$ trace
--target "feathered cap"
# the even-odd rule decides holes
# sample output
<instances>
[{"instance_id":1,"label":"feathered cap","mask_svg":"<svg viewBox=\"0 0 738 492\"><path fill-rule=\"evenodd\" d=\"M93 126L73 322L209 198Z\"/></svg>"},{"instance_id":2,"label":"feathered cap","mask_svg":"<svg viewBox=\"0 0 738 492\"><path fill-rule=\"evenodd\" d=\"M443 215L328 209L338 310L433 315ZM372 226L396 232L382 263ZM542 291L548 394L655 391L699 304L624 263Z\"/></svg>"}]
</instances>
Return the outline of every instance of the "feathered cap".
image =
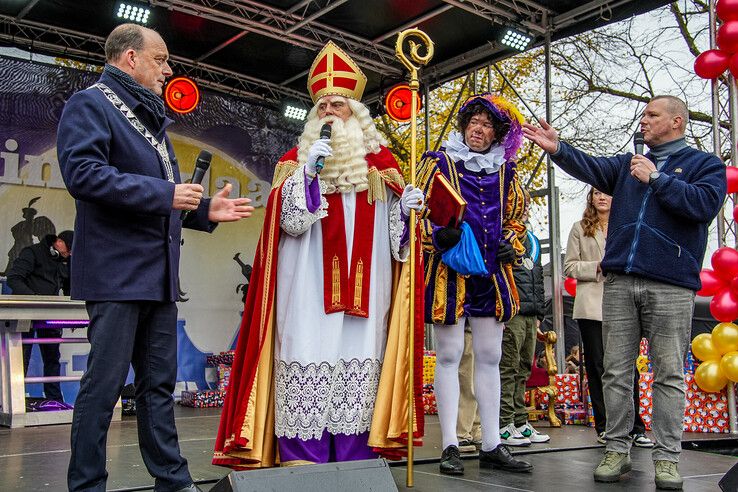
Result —
<instances>
[{"instance_id":1,"label":"feathered cap","mask_svg":"<svg viewBox=\"0 0 738 492\"><path fill-rule=\"evenodd\" d=\"M502 142L505 152L504 156L506 160L510 160L516 154L522 143L522 125L524 119L521 113L512 103L501 97L485 92L486 93L476 94L471 96L464 102L459 111L459 116L467 111L470 106L476 103L482 104L492 115L496 119L505 123L509 123L510 127Z\"/></svg>"}]
</instances>

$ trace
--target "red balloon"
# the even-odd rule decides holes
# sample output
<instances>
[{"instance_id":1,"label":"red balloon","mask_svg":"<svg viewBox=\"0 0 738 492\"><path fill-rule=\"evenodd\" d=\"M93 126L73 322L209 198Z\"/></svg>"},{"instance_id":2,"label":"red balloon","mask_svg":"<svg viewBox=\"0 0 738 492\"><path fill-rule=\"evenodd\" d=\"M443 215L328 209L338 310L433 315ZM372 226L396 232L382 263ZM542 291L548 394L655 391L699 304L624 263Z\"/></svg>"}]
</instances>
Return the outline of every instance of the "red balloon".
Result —
<instances>
[{"instance_id":1,"label":"red balloon","mask_svg":"<svg viewBox=\"0 0 738 492\"><path fill-rule=\"evenodd\" d=\"M738 205L737 205L734 207L733 214L734 221L738 223Z\"/></svg>"},{"instance_id":2,"label":"red balloon","mask_svg":"<svg viewBox=\"0 0 738 492\"><path fill-rule=\"evenodd\" d=\"M718 77L727 69L728 69L731 58L730 54L720 50L714 49L712 50L707 50L702 53L695 59L694 66L695 73L700 77L706 79L714 79Z\"/></svg>"},{"instance_id":3,"label":"red balloon","mask_svg":"<svg viewBox=\"0 0 738 492\"><path fill-rule=\"evenodd\" d=\"M726 166L727 191L729 194L738 192L738 168L731 166Z\"/></svg>"},{"instance_id":4,"label":"red balloon","mask_svg":"<svg viewBox=\"0 0 738 492\"><path fill-rule=\"evenodd\" d=\"M699 296L709 297L715 295L716 293L729 285L727 282L720 277L711 269L703 269L700 273L700 278L702 286L700 290L695 293Z\"/></svg>"},{"instance_id":5,"label":"red balloon","mask_svg":"<svg viewBox=\"0 0 738 492\"><path fill-rule=\"evenodd\" d=\"M730 283L730 288L734 295L734 296L738 297L738 277L734 277Z\"/></svg>"},{"instance_id":6,"label":"red balloon","mask_svg":"<svg viewBox=\"0 0 738 492\"><path fill-rule=\"evenodd\" d=\"M725 288L716 294L710 302L710 311L713 317L719 321L724 322L732 322L738 318L738 302L729 288Z\"/></svg>"},{"instance_id":7,"label":"red balloon","mask_svg":"<svg viewBox=\"0 0 738 492\"><path fill-rule=\"evenodd\" d=\"M573 278L569 277L567 277L564 282L564 287L567 293L568 293L573 297L577 296L576 295L576 290L577 280Z\"/></svg>"},{"instance_id":8,"label":"red balloon","mask_svg":"<svg viewBox=\"0 0 738 492\"><path fill-rule=\"evenodd\" d=\"M717 34L717 44L720 49L731 54L738 51L738 20L728 20L719 27Z\"/></svg>"},{"instance_id":9,"label":"red balloon","mask_svg":"<svg viewBox=\"0 0 738 492\"><path fill-rule=\"evenodd\" d=\"M711 263L714 271L724 282L730 282L734 277L738 276L738 251L729 247L723 247L714 252L711 259Z\"/></svg>"},{"instance_id":10,"label":"red balloon","mask_svg":"<svg viewBox=\"0 0 738 492\"><path fill-rule=\"evenodd\" d=\"M716 12L719 19L725 22L726 21L738 19L738 0L718 0L716 7Z\"/></svg>"}]
</instances>

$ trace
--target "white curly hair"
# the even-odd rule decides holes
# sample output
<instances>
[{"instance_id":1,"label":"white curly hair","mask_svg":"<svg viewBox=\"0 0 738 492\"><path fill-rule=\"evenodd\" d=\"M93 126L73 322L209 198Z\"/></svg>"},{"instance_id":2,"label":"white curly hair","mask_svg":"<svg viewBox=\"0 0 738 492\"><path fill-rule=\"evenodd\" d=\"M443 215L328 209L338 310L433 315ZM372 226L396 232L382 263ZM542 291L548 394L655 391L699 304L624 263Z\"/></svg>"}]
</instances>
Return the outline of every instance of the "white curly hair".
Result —
<instances>
[{"instance_id":1,"label":"white curly hair","mask_svg":"<svg viewBox=\"0 0 738 492\"><path fill-rule=\"evenodd\" d=\"M331 137L332 156L326 158L324 167L320 176L327 186L327 193L355 191L359 192L368 189L366 153L378 153L381 145L386 145L386 140L377 130L371 118L368 108L360 102L345 98L352 112L351 116L344 122L341 118L334 116L328 116L319 119L317 114L318 103L313 107L308 115L305 128L298 142L298 162L303 165L307 162L307 156L311 145L320 138L320 129L326 123L331 123L332 130Z\"/></svg>"}]
</instances>

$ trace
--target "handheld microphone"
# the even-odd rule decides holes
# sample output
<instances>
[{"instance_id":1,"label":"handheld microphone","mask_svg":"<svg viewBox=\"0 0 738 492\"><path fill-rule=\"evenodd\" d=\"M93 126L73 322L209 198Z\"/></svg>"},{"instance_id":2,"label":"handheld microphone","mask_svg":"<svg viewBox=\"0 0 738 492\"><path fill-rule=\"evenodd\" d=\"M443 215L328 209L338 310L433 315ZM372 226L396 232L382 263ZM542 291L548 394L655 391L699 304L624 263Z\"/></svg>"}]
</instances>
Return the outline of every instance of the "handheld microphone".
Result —
<instances>
[{"instance_id":1,"label":"handheld microphone","mask_svg":"<svg viewBox=\"0 0 738 492\"><path fill-rule=\"evenodd\" d=\"M326 140L330 140L331 134L332 129L330 124L326 123L321 128L320 135L320 139ZM316 162L316 173L320 173L324 165L325 156L320 156Z\"/></svg>"},{"instance_id":2,"label":"handheld microphone","mask_svg":"<svg viewBox=\"0 0 738 492\"><path fill-rule=\"evenodd\" d=\"M634 144L635 154L643 155L644 145L644 136L642 132L635 132L634 137Z\"/></svg>"},{"instance_id":3,"label":"handheld microphone","mask_svg":"<svg viewBox=\"0 0 738 492\"><path fill-rule=\"evenodd\" d=\"M190 182L193 184L201 184L205 174L209 168L212 158L212 154L206 150L201 150L197 158L194 171ZM181 220L184 220L187 216L190 210L183 210L181 214Z\"/></svg>"}]
</instances>

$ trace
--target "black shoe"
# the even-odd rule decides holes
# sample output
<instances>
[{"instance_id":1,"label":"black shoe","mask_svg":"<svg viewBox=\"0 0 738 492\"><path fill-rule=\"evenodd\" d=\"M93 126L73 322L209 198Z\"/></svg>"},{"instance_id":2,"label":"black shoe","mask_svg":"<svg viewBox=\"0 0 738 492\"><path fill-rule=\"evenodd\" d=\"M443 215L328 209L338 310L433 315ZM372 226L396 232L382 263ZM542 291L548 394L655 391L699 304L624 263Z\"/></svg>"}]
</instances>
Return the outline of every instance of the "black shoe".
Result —
<instances>
[{"instance_id":1,"label":"black shoe","mask_svg":"<svg viewBox=\"0 0 738 492\"><path fill-rule=\"evenodd\" d=\"M531 464L525 461L515 459L510 453L506 446L501 444L491 451L486 451L480 450L479 455L479 464L480 468L494 468L514 472L529 472L534 468Z\"/></svg>"},{"instance_id":2,"label":"black shoe","mask_svg":"<svg viewBox=\"0 0 738 492\"><path fill-rule=\"evenodd\" d=\"M456 445L451 445L442 451L440 466L440 472L444 474L455 475L462 475L464 471L464 466L460 458L459 450Z\"/></svg>"}]
</instances>

